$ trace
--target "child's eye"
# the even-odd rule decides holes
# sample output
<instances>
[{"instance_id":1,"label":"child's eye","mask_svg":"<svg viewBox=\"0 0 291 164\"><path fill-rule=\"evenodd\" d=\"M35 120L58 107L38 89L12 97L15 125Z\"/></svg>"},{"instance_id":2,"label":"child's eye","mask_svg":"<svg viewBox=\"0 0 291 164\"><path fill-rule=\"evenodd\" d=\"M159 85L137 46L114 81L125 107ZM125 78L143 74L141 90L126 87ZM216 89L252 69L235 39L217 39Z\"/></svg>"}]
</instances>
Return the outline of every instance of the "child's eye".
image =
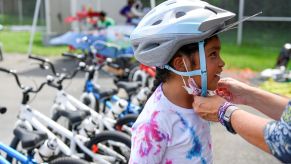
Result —
<instances>
[{"instance_id":1,"label":"child's eye","mask_svg":"<svg viewBox=\"0 0 291 164\"><path fill-rule=\"evenodd\" d=\"M215 52L212 52L210 55L211 58L215 58L219 55Z\"/></svg>"}]
</instances>

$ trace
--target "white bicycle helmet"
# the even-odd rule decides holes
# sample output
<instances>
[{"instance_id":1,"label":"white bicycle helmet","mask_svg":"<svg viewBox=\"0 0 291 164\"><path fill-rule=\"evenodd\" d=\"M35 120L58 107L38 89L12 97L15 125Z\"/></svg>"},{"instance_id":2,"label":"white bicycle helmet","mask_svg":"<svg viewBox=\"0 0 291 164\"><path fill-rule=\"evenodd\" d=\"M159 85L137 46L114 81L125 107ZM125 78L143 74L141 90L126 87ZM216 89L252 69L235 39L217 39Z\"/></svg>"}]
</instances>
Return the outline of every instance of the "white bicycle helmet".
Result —
<instances>
[{"instance_id":1,"label":"white bicycle helmet","mask_svg":"<svg viewBox=\"0 0 291 164\"><path fill-rule=\"evenodd\" d=\"M184 45L201 41L209 37L226 26L225 22L236 15L234 13L221 9L199 0L168 0L152 9L141 21L131 35L131 41L135 51L135 56L137 60L146 65L153 66L163 66L168 63L179 48Z\"/></svg>"},{"instance_id":2,"label":"white bicycle helmet","mask_svg":"<svg viewBox=\"0 0 291 164\"><path fill-rule=\"evenodd\" d=\"M223 30L228 27L226 21L235 16L234 13L221 9L199 0L168 0L154 8L147 14L144 17L130 36L131 42L133 46L136 59L143 64L150 66L163 67L177 74L184 76L201 76L202 91L202 95L206 97L207 89L207 74L204 47L204 40ZM181 72L174 69L168 65L166 65L171 59L178 49L183 46L191 43L198 43L199 45L200 69L188 72Z\"/></svg>"}]
</instances>

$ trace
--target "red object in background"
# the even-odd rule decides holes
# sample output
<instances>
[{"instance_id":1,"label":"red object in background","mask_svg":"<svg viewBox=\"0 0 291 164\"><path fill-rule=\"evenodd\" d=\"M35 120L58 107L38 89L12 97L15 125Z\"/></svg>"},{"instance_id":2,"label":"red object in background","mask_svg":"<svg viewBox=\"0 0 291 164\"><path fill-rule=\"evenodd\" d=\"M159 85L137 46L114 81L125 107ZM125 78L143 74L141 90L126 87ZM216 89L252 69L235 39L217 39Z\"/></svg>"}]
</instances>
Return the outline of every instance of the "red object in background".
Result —
<instances>
[{"instance_id":1,"label":"red object in background","mask_svg":"<svg viewBox=\"0 0 291 164\"><path fill-rule=\"evenodd\" d=\"M70 16L66 18L65 18L64 22L67 23L72 23L73 21L77 21L78 20L77 17Z\"/></svg>"},{"instance_id":2,"label":"red object in background","mask_svg":"<svg viewBox=\"0 0 291 164\"><path fill-rule=\"evenodd\" d=\"M70 16L66 18L65 18L64 22L67 23L72 23L74 21L79 21L83 19L97 17L101 16L100 15L100 13L98 12L93 11L92 7L91 9L90 7L87 11L86 8L87 7L83 6L82 10L76 13L76 16ZM89 23L95 24L98 21L91 19L90 19Z\"/></svg>"},{"instance_id":3,"label":"red object in background","mask_svg":"<svg viewBox=\"0 0 291 164\"><path fill-rule=\"evenodd\" d=\"M156 73L156 71L155 67L145 66L147 65L140 64L140 70L143 70L144 71L152 77L155 77Z\"/></svg>"},{"instance_id":4,"label":"red object in background","mask_svg":"<svg viewBox=\"0 0 291 164\"><path fill-rule=\"evenodd\" d=\"M71 45L69 45L68 48L69 52L72 52L76 50L76 48Z\"/></svg>"}]
</instances>

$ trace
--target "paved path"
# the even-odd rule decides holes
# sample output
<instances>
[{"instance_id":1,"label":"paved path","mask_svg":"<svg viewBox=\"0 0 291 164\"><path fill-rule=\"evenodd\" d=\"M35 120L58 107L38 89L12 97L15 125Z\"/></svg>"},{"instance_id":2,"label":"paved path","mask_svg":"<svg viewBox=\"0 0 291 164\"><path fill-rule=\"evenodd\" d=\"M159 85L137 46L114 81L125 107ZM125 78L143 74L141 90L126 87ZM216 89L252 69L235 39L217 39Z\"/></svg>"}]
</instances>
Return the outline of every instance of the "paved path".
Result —
<instances>
[{"instance_id":1,"label":"paved path","mask_svg":"<svg viewBox=\"0 0 291 164\"><path fill-rule=\"evenodd\" d=\"M220 125L216 123L211 123L211 127L214 152L214 164L275 164L279 163L276 159L251 145L245 141L239 136L230 134ZM21 91L17 86L13 77L1 72L0 73L0 105L8 106L8 112L4 115L0 115L0 140L5 143L8 144L13 136L12 132L18 111L21 98ZM37 65L26 57L21 55L11 55L5 56L5 60L0 63L0 67L15 69L21 74L21 81L27 85L35 85L34 83L40 84L45 78L48 73L50 73L39 69ZM53 88L45 87L34 99L30 104L33 107L43 113L48 115L56 92ZM79 97L84 83L83 79L84 75L80 74L73 80L71 82L67 82L68 86L67 91L74 96ZM73 69L77 64L73 61L60 58L50 58L57 66L58 70L62 70L64 71ZM107 75L101 74L100 77L99 84L109 88L113 86L111 78ZM245 107L242 108L256 114L259 114L252 109ZM65 70L60 68L67 68Z\"/></svg>"}]
</instances>

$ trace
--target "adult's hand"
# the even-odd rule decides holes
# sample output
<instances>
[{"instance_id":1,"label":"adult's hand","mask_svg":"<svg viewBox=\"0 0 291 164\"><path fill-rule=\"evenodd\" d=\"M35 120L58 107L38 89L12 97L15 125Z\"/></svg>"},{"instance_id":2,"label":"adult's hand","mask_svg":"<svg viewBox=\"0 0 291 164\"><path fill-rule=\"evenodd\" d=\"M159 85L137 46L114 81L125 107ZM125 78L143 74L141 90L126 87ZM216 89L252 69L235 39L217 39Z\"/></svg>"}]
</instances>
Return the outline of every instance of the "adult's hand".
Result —
<instances>
[{"instance_id":1,"label":"adult's hand","mask_svg":"<svg viewBox=\"0 0 291 164\"><path fill-rule=\"evenodd\" d=\"M198 96L194 96L194 101L192 105L194 109L195 112L202 118L209 121L218 122L218 110L219 108L226 100L219 96L215 95L216 96L204 97Z\"/></svg>"},{"instance_id":2,"label":"adult's hand","mask_svg":"<svg viewBox=\"0 0 291 164\"><path fill-rule=\"evenodd\" d=\"M252 87L246 84L231 78L222 78L218 83L218 88L216 91L217 95L218 95L226 99L226 100L236 104L242 104L247 105L249 98L248 94L249 94Z\"/></svg>"}]
</instances>

